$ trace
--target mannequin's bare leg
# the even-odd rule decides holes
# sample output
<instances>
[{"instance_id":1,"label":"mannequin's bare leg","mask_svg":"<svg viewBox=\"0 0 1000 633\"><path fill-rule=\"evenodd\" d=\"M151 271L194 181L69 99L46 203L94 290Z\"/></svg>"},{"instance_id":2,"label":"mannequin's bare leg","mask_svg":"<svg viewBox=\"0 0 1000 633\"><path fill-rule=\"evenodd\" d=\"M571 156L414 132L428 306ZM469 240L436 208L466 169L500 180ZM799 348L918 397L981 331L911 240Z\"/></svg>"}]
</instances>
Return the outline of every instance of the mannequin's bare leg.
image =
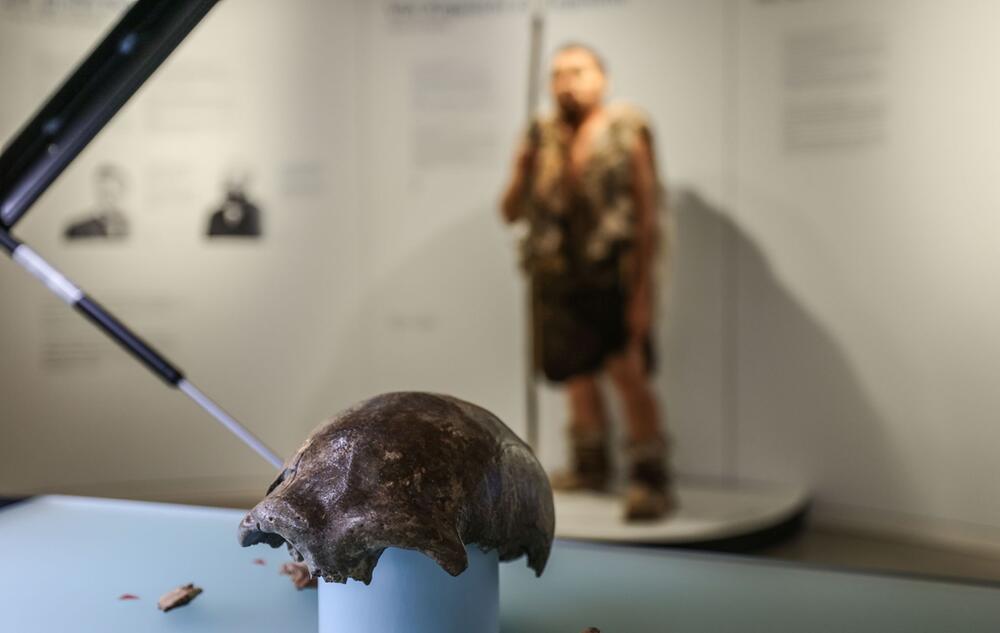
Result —
<instances>
[{"instance_id":1,"label":"mannequin's bare leg","mask_svg":"<svg viewBox=\"0 0 1000 633\"><path fill-rule=\"evenodd\" d=\"M555 474L552 478L552 484L556 489L565 491L584 490L602 490L606 487L609 476L609 464L607 452L607 431L608 425L605 407L596 375L577 376L566 381L565 387L570 415L568 434L570 453L570 465L568 470Z\"/></svg>"},{"instance_id":2,"label":"mannequin's bare leg","mask_svg":"<svg viewBox=\"0 0 1000 633\"><path fill-rule=\"evenodd\" d=\"M606 432L608 424L603 399L596 375L588 375L574 377L566 381L565 387L570 415L570 425L573 432L583 434L602 435Z\"/></svg>"},{"instance_id":3,"label":"mannequin's bare leg","mask_svg":"<svg viewBox=\"0 0 1000 633\"><path fill-rule=\"evenodd\" d=\"M607 368L624 408L630 443L639 444L653 442L665 443L660 423L658 405L650 387L644 360L640 349L630 346L625 353L611 358L607 361Z\"/></svg>"},{"instance_id":4,"label":"mannequin's bare leg","mask_svg":"<svg viewBox=\"0 0 1000 633\"><path fill-rule=\"evenodd\" d=\"M606 366L623 404L628 428L629 485L626 495L625 520L651 520L661 518L672 510L676 504L672 490L671 479L667 463L667 444L660 423L660 413L655 397L651 390L643 356L639 346L630 346L625 353L609 360Z\"/></svg>"}]
</instances>

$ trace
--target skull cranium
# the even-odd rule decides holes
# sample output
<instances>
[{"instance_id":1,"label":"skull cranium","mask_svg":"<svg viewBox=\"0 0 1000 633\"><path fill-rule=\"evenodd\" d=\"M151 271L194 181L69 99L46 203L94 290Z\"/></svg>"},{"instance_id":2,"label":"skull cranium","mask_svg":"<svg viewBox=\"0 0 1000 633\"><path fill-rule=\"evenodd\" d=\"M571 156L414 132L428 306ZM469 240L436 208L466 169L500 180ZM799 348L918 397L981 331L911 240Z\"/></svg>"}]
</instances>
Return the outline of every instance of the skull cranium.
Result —
<instances>
[{"instance_id":1,"label":"skull cranium","mask_svg":"<svg viewBox=\"0 0 1000 633\"><path fill-rule=\"evenodd\" d=\"M268 490L266 497L245 516L239 529L243 547L263 542L275 547L286 544L295 558L306 563L312 574L333 582L345 582L349 577L369 584L381 553L389 547L417 550L432 558L447 572L456 576L467 568L466 545L477 545L482 551L497 550L501 561L511 560L527 554L528 564L540 576L548 559L554 532L553 500L547 477L531 450L489 411L449 396L414 392L379 395L337 415L310 436Z\"/></svg>"}]
</instances>

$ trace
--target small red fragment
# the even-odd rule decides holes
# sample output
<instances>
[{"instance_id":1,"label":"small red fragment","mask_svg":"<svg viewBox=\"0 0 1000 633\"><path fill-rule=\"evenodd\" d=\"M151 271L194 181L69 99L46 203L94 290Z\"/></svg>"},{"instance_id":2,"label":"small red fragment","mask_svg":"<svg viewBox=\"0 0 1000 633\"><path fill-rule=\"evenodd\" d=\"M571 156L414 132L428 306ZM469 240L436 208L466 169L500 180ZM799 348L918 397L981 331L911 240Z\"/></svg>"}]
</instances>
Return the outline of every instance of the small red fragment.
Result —
<instances>
[{"instance_id":1,"label":"small red fragment","mask_svg":"<svg viewBox=\"0 0 1000 633\"><path fill-rule=\"evenodd\" d=\"M132 594L126 593L121 595L118 599L124 601L137 600L141 599L138 596Z\"/></svg>"},{"instance_id":2,"label":"small red fragment","mask_svg":"<svg viewBox=\"0 0 1000 633\"><path fill-rule=\"evenodd\" d=\"M261 566L266 566L267 562L263 559L258 558L253 560L253 564Z\"/></svg>"}]
</instances>

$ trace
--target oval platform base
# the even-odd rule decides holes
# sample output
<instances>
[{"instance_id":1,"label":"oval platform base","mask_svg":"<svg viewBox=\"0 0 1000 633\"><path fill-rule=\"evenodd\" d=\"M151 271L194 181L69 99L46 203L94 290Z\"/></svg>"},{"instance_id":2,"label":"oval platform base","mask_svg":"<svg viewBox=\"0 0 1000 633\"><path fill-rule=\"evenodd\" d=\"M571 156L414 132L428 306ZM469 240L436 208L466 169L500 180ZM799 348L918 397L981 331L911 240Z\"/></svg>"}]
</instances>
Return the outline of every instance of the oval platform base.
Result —
<instances>
[{"instance_id":1,"label":"oval platform base","mask_svg":"<svg viewBox=\"0 0 1000 633\"><path fill-rule=\"evenodd\" d=\"M780 542L795 534L803 524L809 508L809 497L805 489L787 486L692 482L680 482L677 490L679 505L675 512L662 520L651 522L626 523L623 519L623 503L620 495L592 493L555 493L556 537L569 539L685 547L731 551L747 551Z\"/></svg>"}]
</instances>

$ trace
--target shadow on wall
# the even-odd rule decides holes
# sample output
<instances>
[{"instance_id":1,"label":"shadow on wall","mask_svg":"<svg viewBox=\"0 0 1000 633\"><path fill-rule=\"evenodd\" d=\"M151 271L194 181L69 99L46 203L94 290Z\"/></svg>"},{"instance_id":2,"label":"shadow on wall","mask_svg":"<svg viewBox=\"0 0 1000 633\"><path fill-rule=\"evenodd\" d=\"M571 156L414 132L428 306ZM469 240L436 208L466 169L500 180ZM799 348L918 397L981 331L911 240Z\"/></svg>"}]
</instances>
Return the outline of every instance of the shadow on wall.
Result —
<instances>
[{"instance_id":1,"label":"shadow on wall","mask_svg":"<svg viewBox=\"0 0 1000 633\"><path fill-rule=\"evenodd\" d=\"M414 389L440 391L466 399L492 410L517 432L523 432L522 385L522 286L509 233L501 223L495 205L485 204L473 208L423 242L412 244L410 250L382 270L365 290L368 375L364 383L370 393Z\"/></svg>"},{"instance_id":2,"label":"shadow on wall","mask_svg":"<svg viewBox=\"0 0 1000 633\"><path fill-rule=\"evenodd\" d=\"M653 381L675 446L674 467L686 477L722 478L731 474L727 471L728 456L734 449L726 427L725 308L725 225L722 217L702 203L701 198L681 187L672 197L670 222L664 222L666 253L659 267L660 293L656 335L659 369Z\"/></svg>"},{"instance_id":3,"label":"shadow on wall","mask_svg":"<svg viewBox=\"0 0 1000 633\"><path fill-rule=\"evenodd\" d=\"M819 501L881 510L890 507L895 499L909 498L905 473L899 469L884 420L835 339L819 320L790 293L775 273L762 249L730 218L691 189L681 189L674 202L677 247L671 305L706 303L702 281L706 271L719 271L722 300L720 383L716 392L722 399L724 472L743 480L784 482L811 486ZM684 336L684 330L672 330L666 351L674 350ZM707 244L717 239L721 247L718 251L687 248L686 243ZM683 373L686 368L674 365L672 370Z\"/></svg>"}]
</instances>

